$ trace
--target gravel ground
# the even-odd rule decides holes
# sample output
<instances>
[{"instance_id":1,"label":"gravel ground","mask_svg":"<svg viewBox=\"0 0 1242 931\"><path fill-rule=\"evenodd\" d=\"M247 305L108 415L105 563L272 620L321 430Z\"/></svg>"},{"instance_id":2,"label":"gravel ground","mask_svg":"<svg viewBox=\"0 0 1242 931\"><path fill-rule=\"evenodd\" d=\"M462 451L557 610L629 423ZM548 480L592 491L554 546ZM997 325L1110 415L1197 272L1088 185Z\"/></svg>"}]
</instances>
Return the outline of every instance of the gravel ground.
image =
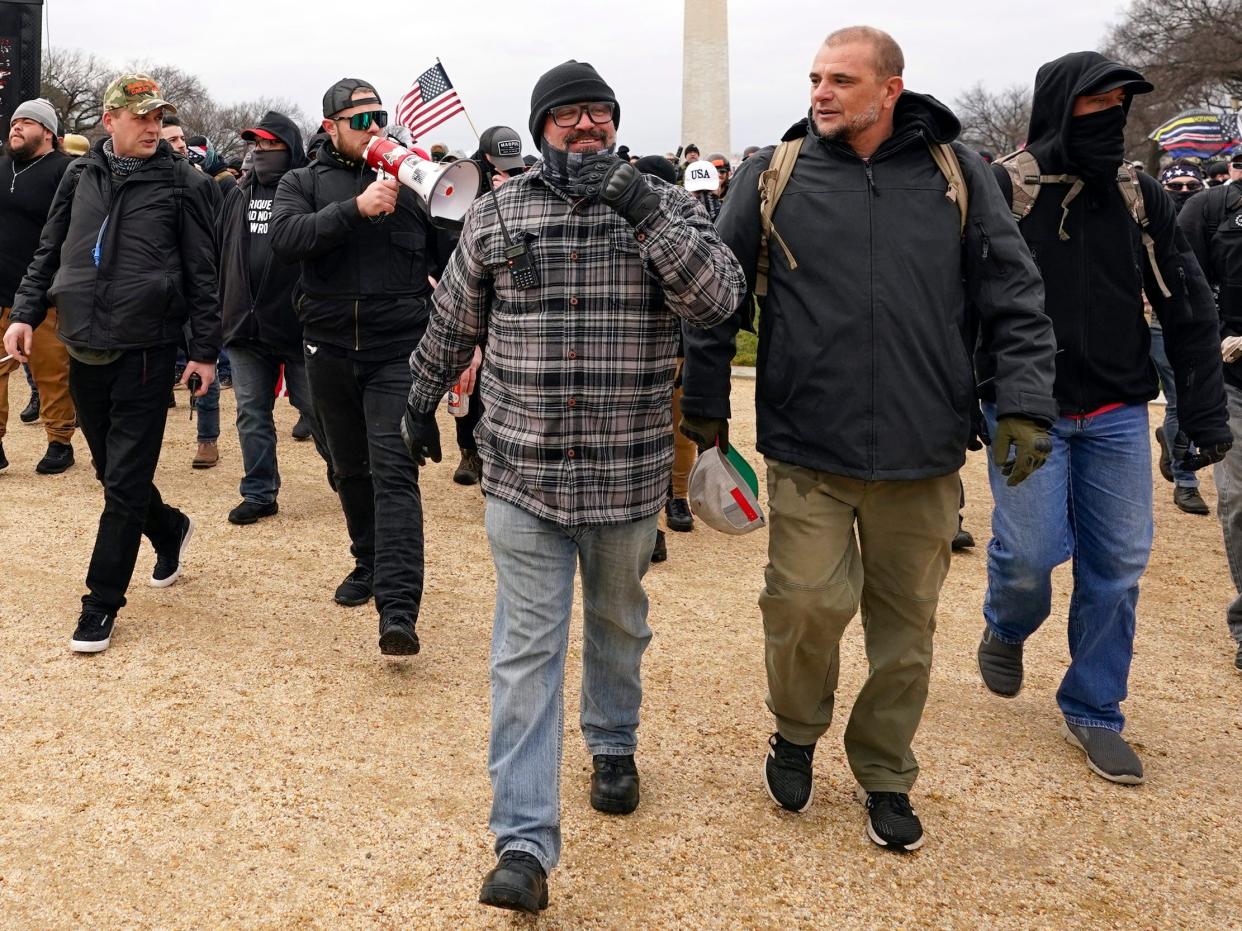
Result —
<instances>
[{"instance_id":1,"label":"gravel ground","mask_svg":"<svg viewBox=\"0 0 1242 931\"><path fill-rule=\"evenodd\" d=\"M229 391L223 397L222 464L211 472L192 472L193 432L180 391L157 480L164 495L198 522L182 581L166 591L142 585L154 559L146 543L110 651L88 658L67 650L101 501L80 437L77 466L58 478L33 474L45 435L16 421L26 391L16 376L0 524L4 548L0 688L0 924L5 928L330 928L501 927L532 922L476 905L479 882L493 861L487 828L487 667L493 587L479 492L449 482L455 459L424 474L428 564L420 657L396 662L378 655L374 609L336 607L330 593L350 567L342 517L311 446L283 439L281 514L250 528L226 524L241 470ZM550 928L794 927L1237 928L1238 799L1242 797L1242 679L1233 672L1223 610L1231 592L1217 521L1180 514L1157 472L1156 550L1143 587L1127 732L1147 761L1148 784L1128 789L1101 781L1057 734L1056 686L1064 668L1068 570L1058 571L1053 620L1028 645L1028 686L1010 702L986 694L975 671L989 502L982 457L973 454L966 469L967 519L981 546L956 558L942 598L931 696L916 747L924 770L913 796L930 836L921 852L901 858L870 845L840 746L842 724L865 671L858 625L845 635L838 720L816 754L816 803L801 817L775 810L760 782L767 718L758 607L766 533L731 539L703 528L669 536L670 559L648 575L655 638L648 654L640 756L644 802L624 820L593 813L586 800L589 763L570 713L563 776L564 856L541 924ZM734 441L753 451L750 382L740 382ZM573 646L565 706L576 709L580 653ZM282 401L277 418L285 439L295 416Z\"/></svg>"}]
</instances>

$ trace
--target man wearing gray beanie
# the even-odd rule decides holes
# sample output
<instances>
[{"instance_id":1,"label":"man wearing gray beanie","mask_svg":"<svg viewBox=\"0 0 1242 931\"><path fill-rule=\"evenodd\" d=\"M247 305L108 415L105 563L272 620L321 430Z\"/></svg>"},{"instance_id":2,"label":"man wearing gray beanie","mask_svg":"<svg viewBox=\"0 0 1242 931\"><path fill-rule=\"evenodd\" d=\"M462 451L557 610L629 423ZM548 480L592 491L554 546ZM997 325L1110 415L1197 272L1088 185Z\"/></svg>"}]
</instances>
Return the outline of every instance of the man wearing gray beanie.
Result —
<instances>
[{"instance_id":1,"label":"man wearing gray beanie","mask_svg":"<svg viewBox=\"0 0 1242 931\"><path fill-rule=\"evenodd\" d=\"M441 458L434 411L443 392L466 366L484 333L488 340L480 380L484 404L476 435L483 468L487 529L497 577L491 672L492 714L489 765L494 794L490 821L499 860L479 892L482 904L535 913L548 905L547 875L558 862L561 844L559 794L564 672L576 573L580 567L584 600L581 729L593 763L589 801L596 811L628 815L639 804L639 778L634 760L641 699L640 663L651 634L642 579L650 563L672 464L671 395L681 323L709 327L727 318L745 297L741 268L687 192L643 173L613 154L620 109L614 93L591 65L570 60L541 77L532 94L530 127L543 159L470 207L458 245L435 291L429 328L411 358L413 383L401 432L417 464Z\"/></svg>"},{"instance_id":2,"label":"man wearing gray beanie","mask_svg":"<svg viewBox=\"0 0 1242 931\"><path fill-rule=\"evenodd\" d=\"M55 149L58 120L54 107L45 99L34 99L19 104L10 121L6 153L0 156L0 333L7 328L12 304L20 282L37 249L41 233L59 183L73 159ZM41 416L48 441L47 452L34 468L38 474L60 474L74 464L73 440L76 412L69 391L69 356L64 344L57 338L58 315L55 308L48 308L48 323L35 331L29 365L35 386L28 409L36 417ZM15 357L0 363L0 471L8 465L3 448L9 413L9 375L20 366Z\"/></svg>"}]
</instances>

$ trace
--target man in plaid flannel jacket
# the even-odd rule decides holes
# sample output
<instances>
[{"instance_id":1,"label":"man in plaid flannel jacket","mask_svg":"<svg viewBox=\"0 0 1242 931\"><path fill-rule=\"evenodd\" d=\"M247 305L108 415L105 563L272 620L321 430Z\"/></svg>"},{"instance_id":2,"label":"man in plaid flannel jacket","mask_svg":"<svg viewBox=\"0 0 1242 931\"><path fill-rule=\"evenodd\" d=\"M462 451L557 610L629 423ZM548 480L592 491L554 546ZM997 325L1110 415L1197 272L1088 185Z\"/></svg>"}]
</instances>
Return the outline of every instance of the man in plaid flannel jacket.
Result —
<instances>
[{"instance_id":1,"label":"man in plaid flannel jacket","mask_svg":"<svg viewBox=\"0 0 1242 931\"><path fill-rule=\"evenodd\" d=\"M477 430L486 499L486 527L498 576L491 675L492 710L489 764L494 793L490 825L501 860L483 884L480 902L532 912L547 906L546 877L560 856L559 795L563 676L577 563L581 565L584 612L581 729L594 762L590 800L596 810L626 815L637 807L639 794L634 756L641 694L640 661L651 635L643 583L670 477L672 453L670 402L681 321L707 327L727 319L746 296L743 273L702 210L684 190L644 175L613 154L620 108L611 89L589 64L570 61L543 75L533 91L530 130L543 156L534 168L475 202L435 295L429 329L411 358L413 381L403 432L417 462L440 456L433 409L486 333L482 381L484 415Z\"/></svg>"}]
</instances>

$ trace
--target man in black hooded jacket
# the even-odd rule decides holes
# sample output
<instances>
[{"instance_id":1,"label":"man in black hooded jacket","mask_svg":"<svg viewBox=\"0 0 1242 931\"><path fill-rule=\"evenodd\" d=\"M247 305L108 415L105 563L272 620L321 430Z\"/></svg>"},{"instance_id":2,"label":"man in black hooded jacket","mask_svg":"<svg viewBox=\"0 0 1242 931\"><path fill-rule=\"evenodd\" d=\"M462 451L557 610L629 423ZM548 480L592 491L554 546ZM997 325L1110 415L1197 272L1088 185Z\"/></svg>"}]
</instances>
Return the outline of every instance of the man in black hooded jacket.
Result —
<instances>
[{"instance_id":1,"label":"man in black hooded jacket","mask_svg":"<svg viewBox=\"0 0 1242 931\"><path fill-rule=\"evenodd\" d=\"M399 432L412 379L407 360L427 327L432 277L438 278L451 250L451 239L437 230L413 190L389 178L380 181L363 160L364 148L388 122L379 97L370 82L346 77L329 88L323 99L324 127L329 136L310 165L285 173L277 188L272 219L272 248L277 258L302 263L296 308L304 329L304 351L314 410L328 445L356 566L336 590L335 600L342 605L364 605L373 595L380 614L380 649L387 655L411 655L421 648L415 629L423 587L423 527L418 474Z\"/></svg>"},{"instance_id":2,"label":"man in black hooded jacket","mask_svg":"<svg viewBox=\"0 0 1242 931\"><path fill-rule=\"evenodd\" d=\"M277 465L277 440L273 417L276 390L283 365L283 378L291 403L306 420L321 456L330 461L311 403L302 346L302 327L294 311L295 292L300 273L299 265L276 257L271 248L271 213L277 185L286 172L306 165L300 130L286 115L269 110L255 127L242 131L241 138L252 144L251 169L244 180L227 191L218 224L220 244L220 290L225 345L229 349L237 408L236 419L244 471L239 490L243 500L227 516L232 524L245 525L277 513L280 477Z\"/></svg>"},{"instance_id":3,"label":"man in black hooded jacket","mask_svg":"<svg viewBox=\"0 0 1242 931\"><path fill-rule=\"evenodd\" d=\"M958 120L933 98L903 91L901 50L889 35L869 27L850 27L828 36L811 67L811 114L785 135L801 148L772 220L797 266L772 239L767 298L760 317L756 399L758 450L767 457L770 519L769 562L760 603L765 628L769 708L777 721L764 771L769 795L785 809L803 812L812 801L812 753L831 722L841 635L861 604L870 673L853 707L844 738L849 763L865 799L870 840L889 849L914 850L925 838L908 796L919 770L911 748L928 692L937 599L950 564L950 546L958 525L959 477L977 406L968 348L967 303L976 305L1001 362L996 379L1002 413L993 453L1004 462L1015 445L1011 481L1023 481L1041 464L1056 409L1051 396L1054 349L1038 274L981 159L964 145L951 144L969 193L966 223L929 146L952 143L960 130ZM749 310L749 298L732 320L708 330L686 329L682 430L703 446L727 443L730 363L736 331ZM769 147L742 163L717 224L754 288L762 235L757 182L774 157Z\"/></svg>"},{"instance_id":4,"label":"man in black hooded jacket","mask_svg":"<svg viewBox=\"0 0 1242 931\"><path fill-rule=\"evenodd\" d=\"M1140 74L1094 52L1079 52L1043 65L1037 75L1025 158L1037 161L1012 175L1004 163L993 166L1004 197L1026 214L1019 227L1042 271L1058 347L1055 393L1060 415L1052 430L1053 452L1044 470L1020 488L1007 487L998 469L989 470L995 503L979 668L988 689L1007 697L1021 689L1023 643L1051 613L1052 568L1072 557L1074 570L1068 629L1071 663L1057 694L1067 741L1085 752L1090 769L1107 779L1127 785L1143 781L1142 762L1120 734L1133 644L1139 580L1147 564L1152 540L1152 491L1147 403L1158 394L1143 301L1144 290L1163 326L1165 344L1175 375L1181 429L1201 450L1188 457L1184 437L1173 453L1191 469L1220 459L1232 443L1225 415L1216 314L1203 274L1177 224L1173 205L1153 177L1123 169L1125 121L1132 95L1153 90ZM978 366L984 379L996 368L996 355L988 351L986 319ZM984 405L990 423L1003 401Z\"/></svg>"}]
</instances>

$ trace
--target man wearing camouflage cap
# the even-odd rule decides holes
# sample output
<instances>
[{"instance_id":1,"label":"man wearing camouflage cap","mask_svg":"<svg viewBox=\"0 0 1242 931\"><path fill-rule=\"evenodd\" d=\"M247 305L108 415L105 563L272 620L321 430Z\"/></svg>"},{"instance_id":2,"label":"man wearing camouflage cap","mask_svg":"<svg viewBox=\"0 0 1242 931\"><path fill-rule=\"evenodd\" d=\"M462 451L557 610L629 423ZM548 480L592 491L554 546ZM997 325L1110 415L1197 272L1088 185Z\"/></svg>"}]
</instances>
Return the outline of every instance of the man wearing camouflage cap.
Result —
<instances>
[{"instance_id":1,"label":"man wearing camouflage cap","mask_svg":"<svg viewBox=\"0 0 1242 931\"><path fill-rule=\"evenodd\" d=\"M105 91L103 123L108 135L69 168L56 193L33 260L18 289L4 342L5 350L24 362L32 350L33 330L45 322L47 306L54 301L59 311L59 337L70 353L69 388L105 494L80 617L70 645L77 652L99 652L106 649L134 569L141 536L149 538L158 557L149 585L166 588L180 577L182 557L194 527L189 517L164 502L153 481L163 435L176 351L186 327L188 363L182 381L199 376L201 396L213 380L221 336L217 296L214 230L214 184L174 155L160 134L163 113L176 111L149 75L129 74L116 79Z\"/></svg>"}]
</instances>

